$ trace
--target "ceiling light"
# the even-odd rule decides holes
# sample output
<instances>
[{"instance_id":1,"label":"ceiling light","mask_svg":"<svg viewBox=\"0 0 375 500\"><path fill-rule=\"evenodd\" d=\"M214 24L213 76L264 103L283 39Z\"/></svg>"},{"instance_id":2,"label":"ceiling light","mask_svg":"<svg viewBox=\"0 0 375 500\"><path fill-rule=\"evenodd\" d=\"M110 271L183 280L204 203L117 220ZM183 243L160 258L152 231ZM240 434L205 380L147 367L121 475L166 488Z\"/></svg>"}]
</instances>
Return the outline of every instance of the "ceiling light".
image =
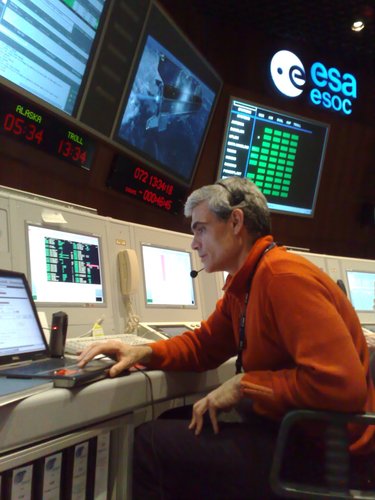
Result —
<instances>
[{"instance_id":1,"label":"ceiling light","mask_svg":"<svg viewBox=\"0 0 375 500\"><path fill-rule=\"evenodd\" d=\"M358 32L364 29L365 25L363 21L362 20L358 20L353 22L351 27L352 31Z\"/></svg>"}]
</instances>

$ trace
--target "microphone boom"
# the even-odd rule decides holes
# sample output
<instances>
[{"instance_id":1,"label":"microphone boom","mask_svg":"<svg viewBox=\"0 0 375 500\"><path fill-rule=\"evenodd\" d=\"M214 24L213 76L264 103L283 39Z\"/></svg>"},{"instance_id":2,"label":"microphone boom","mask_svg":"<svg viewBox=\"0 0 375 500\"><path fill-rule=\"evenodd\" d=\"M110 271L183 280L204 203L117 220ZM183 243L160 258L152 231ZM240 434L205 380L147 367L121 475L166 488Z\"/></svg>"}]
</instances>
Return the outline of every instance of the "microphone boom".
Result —
<instances>
[{"instance_id":1,"label":"microphone boom","mask_svg":"<svg viewBox=\"0 0 375 500\"><path fill-rule=\"evenodd\" d=\"M198 273L199 273L205 268L201 268L201 269L197 271L198 270L192 270L190 273L191 278L193 278L193 279L197 277Z\"/></svg>"}]
</instances>

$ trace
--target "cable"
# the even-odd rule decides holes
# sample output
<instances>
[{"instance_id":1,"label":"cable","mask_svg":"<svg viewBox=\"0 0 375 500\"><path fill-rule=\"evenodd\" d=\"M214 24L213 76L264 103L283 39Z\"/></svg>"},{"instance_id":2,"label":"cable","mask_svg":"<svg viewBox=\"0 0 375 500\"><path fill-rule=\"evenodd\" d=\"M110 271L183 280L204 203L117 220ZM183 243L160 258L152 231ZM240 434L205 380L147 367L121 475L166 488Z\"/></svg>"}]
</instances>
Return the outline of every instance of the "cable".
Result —
<instances>
[{"instance_id":1,"label":"cable","mask_svg":"<svg viewBox=\"0 0 375 500\"><path fill-rule=\"evenodd\" d=\"M160 496L161 499L164 500L165 496L163 486L163 482L162 465L156 449L155 442L155 424L154 426L156 420L155 415L155 403L152 382L151 377L142 369L135 366L134 367L136 370L144 375L148 383L150 389L151 411L151 445L154 457L155 457L158 471L157 475L158 477L158 484Z\"/></svg>"},{"instance_id":2,"label":"cable","mask_svg":"<svg viewBox=\"0 0 375 500\"><path fill-rule=\"evenodd\" d=\"M91 335L92 334L94 329L97 324L98 326L102 324L104 320L105 316L104 315L97 319L94 324L89 330L75 338L79 338Z\"/></svg>"},{"instance_id":3,"label":"cable","mask_svg":"<svg viewBox=\"0 0 375 500\"><path fill-rule=\"evenodd\" d=\"M123 295L124 301L124 303L127 314L127 322L125 326L124 327L124 333L131 333L137 330L138 325L140 320L139 316L135 314L130 296L129 295L125 295L124 297Z\"/></svg>"},{"instance_id":4,"label":"cable","mask_svg":"<svg viewBox=\"0 0 375 500\"><path fill-rule=\"evenodd\" d=\"M144 369L134 366L135 370L143 374L147 381L149 386L150 391L151 409L151 418L153 422L155 419L155 403L153 389L151 377L146 373Z\"/></svg>"}]
</instances>

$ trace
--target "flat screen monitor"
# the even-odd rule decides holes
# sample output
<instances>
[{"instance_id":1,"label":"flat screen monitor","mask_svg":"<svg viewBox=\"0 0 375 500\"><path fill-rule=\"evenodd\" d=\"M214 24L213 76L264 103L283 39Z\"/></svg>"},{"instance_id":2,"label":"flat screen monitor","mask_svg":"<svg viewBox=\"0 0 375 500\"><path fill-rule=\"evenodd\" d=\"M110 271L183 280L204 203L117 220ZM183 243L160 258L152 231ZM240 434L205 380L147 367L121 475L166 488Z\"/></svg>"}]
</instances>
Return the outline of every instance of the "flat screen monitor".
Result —
<instances>
[{"instance_id":1,"label":"flat screen monitor","mask_svg":"<svg viewBox=\"0 0 375 500\"><path fill-rule=\"evenodd\" d=\"M73 114L76 108L83 81L87 71L106 0L84 0L74 1L52 0L3 0L0 5L0 81L9 81L21 89L69 115Z\"/></svg>"},{"instance_id":2,"label":"flat screen monitor","mask_svg":"<svg viewBox=\"0 0 375 500\"><path fill-rule=\"evenodd\" d=\"M125 94L114 139L124 145L148 164L163 173L179 181L184 185L190 186L222 82L217 74L164 14L154 4L149 15L132 76Z\"/></svg>"},{"instance_id":3,"label":"flat screen monitor","mask_svg":"<svg viewBox=\"0 0 375 500\"><path fill-rule=\"evenodd\" d=\"M270 210L303 216L313 216L316 202L327 142L329 129L328 125L308 118L294 115L237 98L231 97L229 107L220 162L219 179L235 176L247 178L254 182L266 196Z\"/></svg>"},{"instance_id":4,"label":"flat screen monitor","mask_svg":"<svg viewBox=\"0 0 375 500\"><path fill-rule=\"evenodd\" d=\"M371 272L369 271L365 271L347 270L346 273L348 285L348 291L351 302L357 312L366 312L375 314L375 270Z\"/></svg>"},{"instance_id":5,"label":"flat screen monitor","mask_svg":"<svg viewBox=\"0 0 375 500\"><path fill-rule=\"evenodd\" d=\"M58 229L28 224L27 228L28 238L28 256L32 295L36 304L60 304L99 306L104 304L103 272L101 262L101 242L98 236L92 234L74 233Z\"/></svg>"},{"instance_id":6,"label":"flat screen monitor","mask_svg":"<svg viewBox=\"0 0 375 500\"><path fill-rule=\"evenodd\" d=\"M373 260L342 257L340 260L341 274L340 276L344 283L348 297L356 311L362 325L371 325L372 329L375 325L375 261Z\"/></svg>"},{"instance_id":7,"label":"flat screen monitor","mask_svg":"<svg viewBox=\"0 0 375 500\"><path fill-rule=\"evenodd\" d=\"M193 280L190 275L192 269L191 252L154 245L142 244L141 247L144 279L145 283L146 307L171 307L184 309L197 307Z\"/></svg>"}]
</instances>

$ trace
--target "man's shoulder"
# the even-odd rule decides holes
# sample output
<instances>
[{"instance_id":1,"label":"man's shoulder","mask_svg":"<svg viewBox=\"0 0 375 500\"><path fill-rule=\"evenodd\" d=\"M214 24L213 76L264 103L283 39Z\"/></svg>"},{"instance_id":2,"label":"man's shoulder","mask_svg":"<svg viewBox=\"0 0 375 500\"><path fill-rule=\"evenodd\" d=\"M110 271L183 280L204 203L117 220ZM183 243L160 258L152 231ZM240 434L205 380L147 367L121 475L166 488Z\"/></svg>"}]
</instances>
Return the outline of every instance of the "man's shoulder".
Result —
<instances>
[{"instance_id":1,"label":"man's shoulder","mask_svg":"<svg viewBox=\"0 0 375 500\"><path fill-rule=\"evenodd\" d=\"M288 251L283 248L279 248L270 253L269 257L264 261L264 265L260 266L258 277L264 281L278 277L280 278L294 276L298 278L311 278L326 281L324 280L328 277L325 272L306 258L300 255Z\"/></svg>"}]
</instances>

